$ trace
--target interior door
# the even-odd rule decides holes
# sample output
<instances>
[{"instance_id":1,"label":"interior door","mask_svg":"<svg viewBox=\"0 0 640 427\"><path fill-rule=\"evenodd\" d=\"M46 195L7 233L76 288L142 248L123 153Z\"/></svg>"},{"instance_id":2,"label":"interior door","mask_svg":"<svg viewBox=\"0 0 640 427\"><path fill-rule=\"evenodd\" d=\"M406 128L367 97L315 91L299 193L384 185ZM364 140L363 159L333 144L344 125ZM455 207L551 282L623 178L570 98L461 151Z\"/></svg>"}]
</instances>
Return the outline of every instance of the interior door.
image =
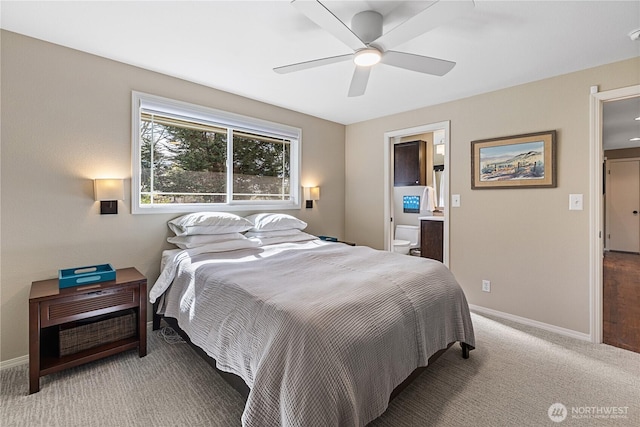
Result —
<instances>
[{"instance_id":1,"label":"interior door","mask_svg":"<svg viewBox=\"0 0 640 427\"><path fill-rule=\"evenodd\" d=\"M608 176L609 186L607 194L607 204L609 209L607 213L608 233L608 250L640 253L640 160L631 160L629 161L609 161Z\"/></svg>"}]
</instances>

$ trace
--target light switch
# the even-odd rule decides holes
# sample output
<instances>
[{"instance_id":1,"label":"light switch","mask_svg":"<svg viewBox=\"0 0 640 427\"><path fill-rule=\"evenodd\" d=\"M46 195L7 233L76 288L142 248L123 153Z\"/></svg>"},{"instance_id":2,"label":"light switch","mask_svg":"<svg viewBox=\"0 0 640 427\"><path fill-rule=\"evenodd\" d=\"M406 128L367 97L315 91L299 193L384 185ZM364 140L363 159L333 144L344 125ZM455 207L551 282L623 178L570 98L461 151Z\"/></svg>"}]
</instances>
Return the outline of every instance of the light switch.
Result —
<instances>
[{"instance_id":1,"label":"light switch","mask_svg":"<svg viewBox=\"0 0 640 427\"><path fill-rule=\"evenodd\" d=\"M570 194L569 197L569 210L583 210L583 194Z\"/></svg>"},{"instance_id":2,"label":"light switch","mask_svg":"<svg viewBox=\"0 0 640 427\"><path fill-rule=\"evenodd\" d=\"M460 207L461 203L459 194L453 194L451 197L452 208L453 207Z\"/></svg>"}]
</instances>

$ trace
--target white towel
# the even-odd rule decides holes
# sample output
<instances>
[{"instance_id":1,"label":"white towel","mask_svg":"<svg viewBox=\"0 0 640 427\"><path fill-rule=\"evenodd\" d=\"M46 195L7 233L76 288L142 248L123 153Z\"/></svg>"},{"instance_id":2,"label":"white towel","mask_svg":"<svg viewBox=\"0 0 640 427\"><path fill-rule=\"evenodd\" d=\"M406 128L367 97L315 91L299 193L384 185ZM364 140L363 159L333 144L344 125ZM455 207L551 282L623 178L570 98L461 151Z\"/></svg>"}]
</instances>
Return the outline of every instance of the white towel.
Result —
<instances>
[{"instance_id":1,"label":"white towel","mask_svg":"<svg viewBox=\"0 0 640 427\"><path fill-rule=\"evenodd\" d=\"M426 186L423 192L420 209L420 214L431 214L435 209L435 193L434 188L430 186Z\"/></svg>"}]
</instances>

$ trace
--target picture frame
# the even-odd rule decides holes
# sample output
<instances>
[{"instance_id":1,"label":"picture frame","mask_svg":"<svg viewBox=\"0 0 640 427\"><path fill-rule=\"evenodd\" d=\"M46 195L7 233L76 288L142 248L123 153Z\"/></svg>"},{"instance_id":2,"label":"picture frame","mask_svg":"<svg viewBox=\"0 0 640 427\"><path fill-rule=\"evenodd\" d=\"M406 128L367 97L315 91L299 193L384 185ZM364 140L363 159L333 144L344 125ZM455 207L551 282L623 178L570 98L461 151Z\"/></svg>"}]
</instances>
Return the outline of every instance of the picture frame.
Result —
<instances>
[{"instance_id":1,"label":"picture frame","mask_svg":"<svg viewBox=\"0 0 640 427\"><path fill-rule=\"evenodd\" d=\"M471 144L471 189L550 188L557 186L556 175L556 130L472 141Z\"/></svg>"},{"instance_id":2,"label":"picture frame","mask_svg":"<svg viewBox=\"0 0 640 427\"><path fill-rule=\"evenodd\" d=\"M420 200L421 196L417 195L403 195L403 213L420 213Z\"/></svg>"}]
</instances>

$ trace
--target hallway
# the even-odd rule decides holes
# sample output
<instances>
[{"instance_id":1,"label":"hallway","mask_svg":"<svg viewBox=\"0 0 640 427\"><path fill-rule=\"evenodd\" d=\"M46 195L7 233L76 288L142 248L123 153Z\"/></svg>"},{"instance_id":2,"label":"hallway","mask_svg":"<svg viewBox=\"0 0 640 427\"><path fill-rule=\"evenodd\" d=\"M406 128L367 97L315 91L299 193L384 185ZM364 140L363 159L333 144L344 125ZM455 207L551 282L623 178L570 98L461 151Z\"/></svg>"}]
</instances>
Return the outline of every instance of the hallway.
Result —
<instances>
[{"instance_id":1,"label":"hallway","mask_svg":"<svg viewBox=\"0 0 640 427\"><path fill-rule=\"evenodd\" d=\"M605 252L603 267L603 337L604 343L625 349L640 353L640 255L631 253L615 252Z\"/></svg>"}]
</instances>

